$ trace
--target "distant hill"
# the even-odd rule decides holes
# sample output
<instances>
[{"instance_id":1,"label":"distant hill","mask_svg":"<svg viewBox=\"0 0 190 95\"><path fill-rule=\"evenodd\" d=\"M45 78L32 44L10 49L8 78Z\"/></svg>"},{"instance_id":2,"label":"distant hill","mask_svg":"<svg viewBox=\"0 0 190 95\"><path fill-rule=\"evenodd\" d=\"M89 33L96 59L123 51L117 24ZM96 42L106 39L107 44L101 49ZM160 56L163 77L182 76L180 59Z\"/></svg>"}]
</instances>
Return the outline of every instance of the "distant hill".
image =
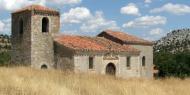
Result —
<instances>
[{"instance_id":1,"label":"distant hill","mask_svg":"<svg viewBox=\"0 0 190 95\"><path fill-rule=\"evenodd\" d=\"M11 49L10 36L6 35L0 34L0 52L10 50Z\"/></svg>"},{"instance_id":2,"label":"distant hill","mask_svg":"<svg viewBox=\"0 0 190 95\"><path fill-rule=\"evenodd\" d=\"M168 35L155 42L154 49L156 51L168 51L172 53L181 52L186 50L190 50L190 29L177 29L179 30L174 30L171 32L167 34Z\"/></svg>"}]
</instances>

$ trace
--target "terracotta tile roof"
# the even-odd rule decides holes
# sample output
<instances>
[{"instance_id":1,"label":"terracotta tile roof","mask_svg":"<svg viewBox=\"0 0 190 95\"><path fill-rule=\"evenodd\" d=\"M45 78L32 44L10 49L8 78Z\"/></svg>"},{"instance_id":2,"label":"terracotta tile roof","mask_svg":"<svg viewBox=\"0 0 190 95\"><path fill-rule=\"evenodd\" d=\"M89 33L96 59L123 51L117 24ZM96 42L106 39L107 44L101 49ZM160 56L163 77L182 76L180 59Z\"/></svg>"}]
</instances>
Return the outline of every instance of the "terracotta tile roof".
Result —
<instances>
[{"instance_id":1,"label":"terracotta tile roof","mask_svg":"<svg viewBox=\"0 0 190 95\"><path fill-rule=\"evenodd\" d=\"M136 49L131 46L127 45L121 45L112 41L102 37L96 37L94 38L89 38L87 39L91 39L97 43L107 48L107 50L115 51L124 52L140 52L140 51Z\"/></svg>"},{"instance_id":2,"label":"terracotta tile roof","mask_svg":"<svg viewBox=\"0 0 190 95\"><path fill-rule=\"evenodd\" d=\"M153 42L148 41L135 36L122 32L118 31L106 30L101 33L99 35L103 33L107 33L106 34L118 39L125 43L132 44L140 44L153 45Z\"/></svg>"},{"instance_id":3,"label":"terracotta tile roof","mask_svg":"<svg viewBox=\"0 0 190 95\"><path fill-rule=\"evenodd\" d=\"M55 10L44 6L38 5L31 5L26 7L25 7L21 9L15 11L12 13L17 13L25 11L30 11L35 10L44 11L55 12L59 12Z\"/></svg>"},{"instance_id":4,"label":"terracotta tile roof","mask_svg":"<svg viewBox=\"0 0 190 95\"><path fill-rule=\"evenodd\" d=\"M97 44L98 43L93 42L89 40L84 39L84 37L76 36L65 35L63 36L57 37L55 40L61 44L67 47L78 50L83 49L98 50L105 50L105 47L102 46Z\"/></svg>"},{"instance_id":5,"label":"terracotta tile roof","mask_svg":"<svg viewBox=\"0 0 190 95\"><path fill-rule=\"evenodd\" d=\"M109 50L117 52L133 52L137 53L141 52L136 49L128 45L121 45L111 41L111 40L106 39L102 37L91 37L77 36L65 35L61 35L63 36L59 36L55 38L55 41L62 45L64 45L66 47L76 50L80 50L97 51L109 51Z\"/></svg>"}]
</instances>

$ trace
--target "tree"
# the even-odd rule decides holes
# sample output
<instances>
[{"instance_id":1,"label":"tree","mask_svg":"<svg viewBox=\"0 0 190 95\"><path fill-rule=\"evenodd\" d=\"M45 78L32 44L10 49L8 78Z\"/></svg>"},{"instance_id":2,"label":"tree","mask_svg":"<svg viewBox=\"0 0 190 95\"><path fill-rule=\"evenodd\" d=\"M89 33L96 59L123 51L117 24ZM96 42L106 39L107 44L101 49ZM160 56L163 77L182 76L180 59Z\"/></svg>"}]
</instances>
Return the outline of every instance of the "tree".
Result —
<instances>
[{"instance_id":1,"label":"tree","mask_svg":"<svg viewBox=\"0 0 190 95\"><path fill-rule=\"evenodd\" d=\"M159 76L162 77L178 77L182 78L186 77L190 77L190 53L189 51L179 52L174 54L169 52L165 52L161 51L162 52L155 52L154 55L154 64L158 67L159 71Z\"/></svg>"}]
</instances>

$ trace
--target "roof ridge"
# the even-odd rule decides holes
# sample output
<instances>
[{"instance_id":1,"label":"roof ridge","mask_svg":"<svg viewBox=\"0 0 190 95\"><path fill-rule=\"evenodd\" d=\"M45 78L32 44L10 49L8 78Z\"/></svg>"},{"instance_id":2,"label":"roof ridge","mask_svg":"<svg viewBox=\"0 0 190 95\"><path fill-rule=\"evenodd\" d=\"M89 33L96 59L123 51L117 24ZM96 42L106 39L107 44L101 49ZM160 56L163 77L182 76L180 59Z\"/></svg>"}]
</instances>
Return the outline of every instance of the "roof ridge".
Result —
<instances>
[{"instance_id":1,"label":"roof ridge","mask_svg":"<svg viewBox=\"0 0 190 95\"><path fill-rule=\"evenodd\" d=\"M107 30L104 32L116 32L120 33L131 36L141 39L143 38L141 38L139 37L125 32L119 31ZM145 39L143 39L143 40L144 40Z\"/></svg>"},{"instance_id":2,"label":"roof ridge","mask_svg":"<svg viewBox=\"0 0 190 95\"><path fill-rule=\"evenodd\" d=\"M90 36L82 35L78 35L66 34L60 34L55 37L67 36L78 37L81 37L92 38L96 38L96 36Z\"/></svg>"},{"instance_id":3,"label":"roof ridge","mask_svg":"<svg viewBox=\"0 0 190 95\"><path fill-rule=\"evenodd\" d=\"M35 10L48 11L56 12L58 11L52 8L47 7L43 5L35 4L31 4L31 5L23 7L19 9L12 12L12 13L16 13L21 12L28 10Z\"/></svg>"},{"instance_id":4,"label":"roof ridge","mask_svg":"<svg viewBox=\"0 0 190 95\"><path fill-rule=\"evenodd\" d=\"M133 44L151 44L152 46L152 42L139 37L131 34L119 31L108 30L104 30L102 33L98 34L98 36L102 34L103 33L105 33L111 36L121 40L124 42L127 42Z\"/></svg>"}]
</instances>

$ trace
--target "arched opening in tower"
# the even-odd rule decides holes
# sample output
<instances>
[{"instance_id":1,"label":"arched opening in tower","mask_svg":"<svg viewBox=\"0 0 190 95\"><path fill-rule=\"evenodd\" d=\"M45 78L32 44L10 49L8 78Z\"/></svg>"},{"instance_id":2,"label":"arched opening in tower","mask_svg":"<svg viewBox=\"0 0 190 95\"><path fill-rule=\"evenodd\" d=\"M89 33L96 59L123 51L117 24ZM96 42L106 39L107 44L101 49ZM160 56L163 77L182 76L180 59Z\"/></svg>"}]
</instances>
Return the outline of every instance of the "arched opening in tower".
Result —
<instances>
[{"instance_id":1,"label":"arched opening in tower","mask_svg":"<svg viewBox=\"0 0 190 95\"><path fill-rule=\"evenodd\" d=\"M47 65L43 64L41 67L41 69L48 69Z\"/></svg>"},{"instance_id":2,"label":"arched opening in tower","mask_svg":"<svg viewBox=\"0 0 190 95\"><path fill-rule=\"evenodd\" d=\"M49 19L46 17L45 16L42 20L42 32L49 32Z\"/></svg>"},{"instance_id":3,"label":"arched opening in tower","mask_svg":"<svg viewBox=\"0 0 190 95\"><path fill-rule=\"evenodd\" d=\"M24 30L23 27L24 29L23 25L23 21L24 20L20 19L19 24L19 31L20 35L22 35Z\"/></svg>"}]
</instances>

